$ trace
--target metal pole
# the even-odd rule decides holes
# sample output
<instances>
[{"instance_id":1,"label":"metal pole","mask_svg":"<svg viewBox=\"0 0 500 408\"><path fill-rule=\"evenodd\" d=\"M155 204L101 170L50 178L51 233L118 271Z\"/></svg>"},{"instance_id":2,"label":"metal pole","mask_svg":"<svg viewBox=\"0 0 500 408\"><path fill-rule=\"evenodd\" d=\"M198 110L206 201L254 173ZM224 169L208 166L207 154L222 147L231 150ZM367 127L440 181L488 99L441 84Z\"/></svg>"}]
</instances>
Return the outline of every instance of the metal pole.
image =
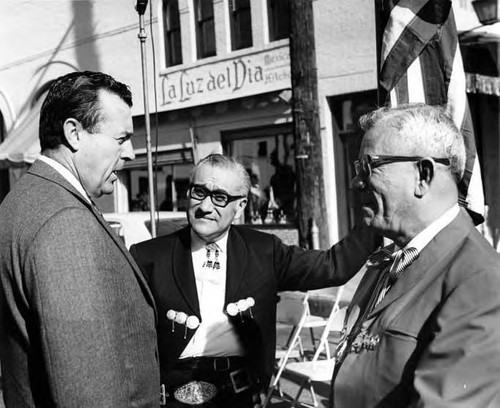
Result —
<instances>
[{"instance_id":1,"label":"metal pole","mask_svg":"<svg viewBox=\"0 0 500 408\"><path fill-rule=\"evenodd\" d=\"M154 196L154 181L152 159L151 136L148 95L147 74L147 68L145 52L145 43L147 36L144 27L144 18L143 14L139 13L139 24L140 30L138 36L140 40L141 44L142 79L143 86L144 112L146 135L147 166L149 197L151 229L152 237L155 238L156 236L155 201Z\"/></svg>"}]
</instances>

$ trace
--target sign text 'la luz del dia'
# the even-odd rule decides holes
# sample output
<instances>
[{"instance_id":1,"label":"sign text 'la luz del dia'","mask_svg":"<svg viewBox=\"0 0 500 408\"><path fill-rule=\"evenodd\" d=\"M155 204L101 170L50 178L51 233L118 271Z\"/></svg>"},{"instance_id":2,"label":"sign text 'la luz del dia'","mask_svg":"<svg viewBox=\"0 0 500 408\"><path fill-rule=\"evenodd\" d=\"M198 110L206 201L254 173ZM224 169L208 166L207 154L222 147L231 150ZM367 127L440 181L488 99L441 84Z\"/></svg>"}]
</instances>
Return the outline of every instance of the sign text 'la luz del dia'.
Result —
<instances>
[{"instance_id":1,"label":"sign text 'la luz del dia'","mask_svg":"<svg viewBox=\"0 0 500 408\"><path fill-rule=\"evenodd\" d=\"M264 93L284 89L291 87L290 64L289 48L286 46L278 48L192 68L181 70L166 74L162 78L162 91L160 97L160 104L164 110L172 110Z\"/></svg>"}]
</instances>

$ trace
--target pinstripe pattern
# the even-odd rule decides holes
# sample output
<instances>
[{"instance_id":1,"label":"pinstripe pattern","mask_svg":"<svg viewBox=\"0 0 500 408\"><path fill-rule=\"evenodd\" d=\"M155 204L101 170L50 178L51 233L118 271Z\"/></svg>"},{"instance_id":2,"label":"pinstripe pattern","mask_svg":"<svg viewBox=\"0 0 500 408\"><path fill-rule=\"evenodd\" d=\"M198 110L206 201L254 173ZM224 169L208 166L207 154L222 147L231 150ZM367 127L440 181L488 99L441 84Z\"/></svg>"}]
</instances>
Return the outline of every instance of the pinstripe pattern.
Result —
<instances>
[{"instance_id":1,"label":"pinstripe pattern","mask_svg":"<svg viewBox=\"0 0 500 408\"><path fill-rule=\"evenodd\" d=\"M466 95L466 84L451 0L376 0L382 3L380 20L383 30L379 82L382 93L386 94L386 104L393 106L411 102L422 102L432 105L446 105L451 116L463 135L467 152L465 173L459 185L459 204L468 209L476 224L482 222L484 213L484 194L471 117Z\"/></svg>"}]
</instances>

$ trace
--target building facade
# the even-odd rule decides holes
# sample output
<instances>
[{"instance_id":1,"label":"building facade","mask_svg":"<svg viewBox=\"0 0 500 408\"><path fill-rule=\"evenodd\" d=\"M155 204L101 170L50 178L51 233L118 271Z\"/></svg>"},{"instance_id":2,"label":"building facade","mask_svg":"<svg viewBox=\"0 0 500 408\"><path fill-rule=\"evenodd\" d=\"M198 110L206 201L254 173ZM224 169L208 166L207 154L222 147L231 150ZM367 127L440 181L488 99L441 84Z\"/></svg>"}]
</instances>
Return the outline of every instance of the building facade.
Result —
<instances>
[{"instance_id":1,"label":"building facade","mask_svg":"<svg viewBox=\"0 0 500 408\"><path fill-rule=\"evenodd\" d=\"M183 210L186 206L186 194L190 170L194 162L213 152L226 153L242 161L250 173L253 184L247 212L241 222L273 227L293 226L297 215L295 173L294 131L291 98L289 1L283 0L151 0L145 14L147 92L157 188L157 207L162 210ZM0 116L2 127L0 150L0 193L4 194L39 153L37 141L38 112L48 85L58 76L76 70L97 70L105 72L130 85L134 98L133 110L135 133L133 140L137 158L122 171L114 196L102 198L98 203L103 212L123 212L148 209L148 178L146 162L146 138L138 15L133 4L111 0L62 2L57 0L1 3L0 12L4 42L0 45L3 57L0 66ZM370 0L331 1L315 0L313 4L323 174L326 203L326 238L319 244L324 247L336 242L352 227L356 217L355 200L349 187L353 161L357 154L360 138L356 125L359 116L377 105L377 86L374 1Z\"/></svg>"}]
</instances>

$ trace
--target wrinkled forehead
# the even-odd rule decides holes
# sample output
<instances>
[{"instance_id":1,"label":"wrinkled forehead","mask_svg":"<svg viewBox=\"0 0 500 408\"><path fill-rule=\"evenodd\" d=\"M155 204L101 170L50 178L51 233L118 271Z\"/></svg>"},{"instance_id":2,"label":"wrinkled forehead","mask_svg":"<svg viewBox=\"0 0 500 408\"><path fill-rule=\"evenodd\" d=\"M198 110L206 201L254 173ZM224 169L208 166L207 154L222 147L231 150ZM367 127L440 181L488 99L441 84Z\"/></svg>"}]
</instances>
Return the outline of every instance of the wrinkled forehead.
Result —
<instances>
[{"instance_id":1,"label":"wrinkled forehead","mask_svg":"<svg viewBox=\"0 0 500 408\"><path fill-rule=\"evenodd\" d=\"M237 194L241 188L241 181L238 176L238 173L232 167L218 166L214 166L207 163L199 167L195 172L193 178L193 183L201 185L212 191L221 190L233 195Z\"/></svg>"}]
</instances>

